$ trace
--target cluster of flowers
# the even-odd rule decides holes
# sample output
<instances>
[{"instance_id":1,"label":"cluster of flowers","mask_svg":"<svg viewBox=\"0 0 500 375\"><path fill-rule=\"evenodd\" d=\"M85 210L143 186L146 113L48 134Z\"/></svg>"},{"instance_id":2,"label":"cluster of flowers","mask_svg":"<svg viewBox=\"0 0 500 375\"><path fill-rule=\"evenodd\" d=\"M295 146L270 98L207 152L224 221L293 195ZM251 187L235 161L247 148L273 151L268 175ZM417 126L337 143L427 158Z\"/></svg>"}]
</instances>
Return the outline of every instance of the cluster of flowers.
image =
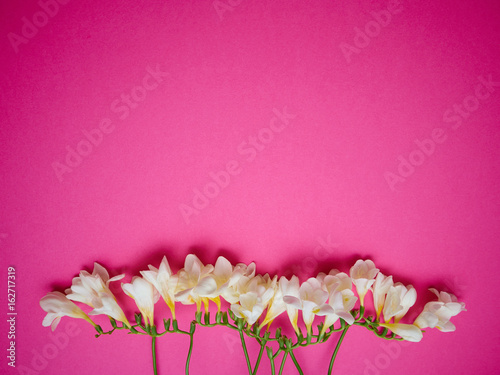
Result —
<instances>
[{"instance_id":1,"label":"cluster of flowers","mask_svg":"<svg viewBox=\"0 0 500 375\"><path fill-rule=\"evenodd\" d=\"M309 337L312 333L312 326L315 316L324 316L323 333L340 319L349 325L354 323L356 314L352 312L359 298L361 316L365 310L364 299L369 290L373 293L374 311L376 315L368 321L392 332L405 340L417 342L422 339L422 329L435 327L444 332L454 331L455 327L449 319L466 309L464 303L459 303L454 295L430 289L439 299L426 304L423 310L413 323L399 323L416 302L417 294L413 286L393 282L392 276L386 276L379 271L371 260L359 260L351 267L349 275L334 269L329 274L321 273L301 283L295 275L290 278L256 274L255 263L247 265L240 263L233 266L225 257L219 257L214 265L204 265L194 254L188 254L183 268L174 275L165 256L158 268L149 265L149 270L141 271L141 277L135 276L130 283L122 283L122 289L129 296L134 299L146 325L154 326L154 306L161 296L168 306L175 321L175 303L195 304L199 313L203 306L207 313L210 300L216 304L220 313L221 297L230 304L230 309L234 315L243 320L250 326L257 324L259 328L270 325L277 316L286 312L295 332L301 335L298 323L299 309ZM43 326L51 326L53 331L63 316L83 319L98 328L88 315L105 314L127 327L132 327L109 287L110 283L124 278L124 274L110 278L105 268L95 262L93 273L83 271L73 279L71 287L64 292L50 292L40 300L40 305L47 314L43 321ZM72 301L84 303L93 309L87 314ZM358 294L354 293L353 283Z\"/></svg>"}]
</instances>

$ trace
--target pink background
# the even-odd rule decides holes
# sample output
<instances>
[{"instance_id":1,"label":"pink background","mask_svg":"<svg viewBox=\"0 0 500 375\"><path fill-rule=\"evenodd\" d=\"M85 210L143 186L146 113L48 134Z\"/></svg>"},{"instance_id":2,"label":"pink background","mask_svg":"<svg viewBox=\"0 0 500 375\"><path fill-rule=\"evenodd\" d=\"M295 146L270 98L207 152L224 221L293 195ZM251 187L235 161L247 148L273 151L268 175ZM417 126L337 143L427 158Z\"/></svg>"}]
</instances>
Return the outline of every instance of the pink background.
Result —
<instances>
[{"instance_id":1,"label":"pink background","mask_svg":"<svg viewBox=\"0 0 500 375\"><path fill-rule=\"evenodd\" d=\"M77 329L55 354L50 351L53 335L41 325L44 314L37 302L50 290L64 290L81 269L91 270L94 260L106 266L112 275L126 271L128 279L166 254L176 271L187 253L194 252L205 262L212 264L221 253L234 262L256 262L259 273L298 274L303 278L336 267L346 271L357 257L369 258L398 281L416 286L420 305L408 314L413 318L432 296L427 287L451 291L467 304L468 311L454 318L456 333L427 330L421 343L392 348L393 358L387 355L382 341L360 327L349 330L335 366L335 374L498 374L499 335L497 326L499 254L499 142L500 86L478 87L481 77L499 82L500 3L496 1L405 1L391 7L388 2L280 1L176 1L72 2L48 9L54 14L44 18L41 5L32 0L21 3L1 2L0 149L1 196L0 235L2 285L6 285L6 266L17 267L16 365L32 369L38 352L52 357L36 372L12 370L6 365L7 329L5 316L1 319L2 373L59 374L152 374L149 339L119 332L96 340L92 326L65 318L56 332ZM195 340L191 374L245 373L246 367L236 335L221 328L199 329ZM182 374L188 338L171 335L158 340L160 374ZM192 206L196 190L202 191L229 162L236 160L238 173L196 214L182 216L180 205ZM90 151L82 143L80 151L89 153L58 177L53 163L65 163L68 147L75 149L106 118L110 132ZM295 352L306 374L326 373L332 342ZM280 132L268 133L269 122L282 110L294 115ZM12 32L22 39L23 17L32 22L35 15L39 31L16 45ZM419 166L401 168L404 176L390 185L386 171L398 175L398 166L411 158ZM194 314L194 307L178 307L181 326L187 327ZM127 308L130 319L136 310L116 283L114 290ZM416 142L432 138L434 132L441 143L428 143L428 156L420 152ZM141 89L149 67L169 74L144 81L150 90ZM392 13L379 27L371 13L389 9ZM248 145L260 131L262 137L275 135L267 144ZM132 92L138 100L126 106L115 101ZM157 318L169 316L163 302L158 303ZM1 311L6 311L6 290L1 293ZM251 341L250 356L255 359L259 348ZM357 50L348 56L341 50L348 44ZM269 362L263 359L262 374L269 373ZM290 360L284 373L296 373ZM364 41L357 30L371 34Z\"/></svg>"}]
</instances>

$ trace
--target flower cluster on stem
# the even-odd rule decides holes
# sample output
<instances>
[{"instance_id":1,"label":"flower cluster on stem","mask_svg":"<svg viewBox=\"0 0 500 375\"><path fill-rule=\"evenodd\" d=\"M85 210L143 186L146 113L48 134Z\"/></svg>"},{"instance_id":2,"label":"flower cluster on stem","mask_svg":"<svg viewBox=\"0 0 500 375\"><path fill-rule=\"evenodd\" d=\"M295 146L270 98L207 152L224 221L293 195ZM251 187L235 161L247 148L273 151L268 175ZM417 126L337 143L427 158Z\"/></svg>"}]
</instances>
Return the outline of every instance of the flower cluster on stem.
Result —
<instances>
[{"instance_id":1,"label":"flower cluster on stem","mask_svg":"<svg viewBox=\"0 0 500 375\"><path fill-rule=\"evenodd\" d=\"M185 368L188 375L196 327L224 326L239 332L249 374L256 375L264 352L270 360L272 373L282 373L287 358L291 358L299 374L303 373L293 351L301 347L327 342L336 332L340 333L329 364L328 374L332 373L333 365L343 339L349 328L354 325L364 327L379 337L389 340L405 340L417 342L423 338L423 328L437 328L443 332L455 331L455 325L449 320L465 309L465 304L458 301L454 295L430 288L439 300L428 302L415 320L402 322L417 300L415 287L392 281L394 277L383 275L371 260L358 260L351 268L349 274L333 269L327 274L321 273L302 282L295 275L290 278L257 274L255 264L232 264L222 256L217 259L215 265L204 265L196 255L188 254L183 268L173 273L165 256L157 268L151 265L128 283L121 283L123 292L134 300L140 313L134 315L135 324L131 324L109 288L109 283L124 278L123 274L110 278L107 270L96 262L93 272L81 271L65 292L50 292L39 301L42 309L47 312L42 324L55 329L63 316L83 319L93 325L97 332L96 337L112 333L116 330L125 330L131 333L152 336L153 370L157 375L156 352L156 338L171 333L189 335L190 343ZM180 330L175 311L175 303L196 305L195 317L187 330ZM163 320L161 329L155 324L154 307L161 297L171 311L171 317ZM270 328L274 320L286 312L295 336L291 338L282 333L282 326L271 332ZM92 320L91 316L101 314L108 315L112 329L106 332ZM246 344L246 339L255 339L261 348L253 365ZM365 297L369 292L373 293L373 311L369 312L365 304ZM215 319L211 319L209 307L211 301L217 308ZM92 310L86 314L75 302L90 306ZM276 370L275 359L282 354L280 367ZM225 312L222 308L222 301L226 301L229 307ZM306 331L299 326L299 313ZM317 329L313 327L315 320L320 321Z\"/></svg>"}]
</instances>

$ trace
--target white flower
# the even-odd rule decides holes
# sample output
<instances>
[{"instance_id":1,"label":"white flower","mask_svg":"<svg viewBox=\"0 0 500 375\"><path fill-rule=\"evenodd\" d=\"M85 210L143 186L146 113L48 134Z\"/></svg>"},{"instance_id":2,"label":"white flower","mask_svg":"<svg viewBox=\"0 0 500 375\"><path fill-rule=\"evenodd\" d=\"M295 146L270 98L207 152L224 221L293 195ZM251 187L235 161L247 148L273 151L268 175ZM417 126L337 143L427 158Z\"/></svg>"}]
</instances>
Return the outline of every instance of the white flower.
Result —
<instances>
[{"instance_id":1,"label":"white flower","mask_svg":"<svg viewBox=\"0 0 500 375\"><path fill-rule=\"evenodd\" d=\"M72 300L86 304L92 307L96 303L99 305L98 301L94 301L99 299L98 294L103 289L109 289L110 282L119 280L123 278L126 274L121 274L109 279L109 274L106 269L96 262L94 264L94 269L92 274L90 274L86 271L81 271L78 277L73 278L71 287L66 290L67 297Z\"/></svg>"},{"instance_id":2,"label":"white flower","mask_svg":"<svg viewBox=\"0 0 500 375\"><path fill-rule=\"evenodd\" d=\"M415 304L417 295L416 294L416 290L410 285L407 287L400 283L396 283L395 285L390 287L386 298L383 310L383 314L385 322L387 323L394 317L396 323L398 323L404 315L408 312L409 308Z\"/></svg>"},{"instance_id":3,"label":"white flower","mask_svg":"<svg viewBox=\"0 0 500 375\"><path fill-rule=\"evenodd\" d=\"M412 285L405 286L400 283L396 283L395 288L399 291L400 295L400 303L403 308L401 311L394 316L394 322L397 323L403 318L412 306L416 303L417 295L416 291Z\"/></svg>"},{"instance_id":4,"label":"white flower","mask_svg":"<svg viewBox=\"0 0 500 375\"><path fill-rule=\"evenodd\" d=\"M269 303L268 302L267 312L265 317L263 321L259 327L262 328L266 324L268 324L268 328L275 318L281 314L286 310L287 306L283 300L283 293L280 285L283 278L282 276L279 283L274 284L274 294Z\"/></svg>"},{"instance_id":5,"label":"white flower","mask_svg":"<svg viewBox=\"0 0 500 375\"><path fill-rule=\"evenodd\" d=\"M404 339L408 341L415 342L419 342L423 337L422 331L415 325L411 324L403 324L397 323L395 324L380 324L380 326L387 328Z\"/></svg>"},{"instance_id":6,"label":"white flower","mask_svg":"<svg viewBox=\"0 0 500 375\"><path fill-rule=\"evenodd\" d=\"M164 256L158 269L149 264L149 270L140 272L144 279L152 284L160 294L171 311L172 317L175 321L175 295L178 279L177 275L173 275L166 257Z\"/></svg>"},{"instance_id":7,"label":"white flower","mask_svg":"<svg viewBox=\"0 0 500 375\"><path fill-rule=\"evenodd\" d=\"M123 311L118 304L115 297L109 288L109 283L123 278L124 274L110 278L106 269L95 262L93 274L90 274L86 271L81 271L78 277L74 278L71 288L66 290L68 299L86 304L94 309L87 315L95 315L104 314L109 316L116 320L121 322L130 327L130 325Z\"/></svg>"},{"instance_id":8,"label":"white flower","mask_svg":"<svg viewBox=\"0 0 500 375\"><path fill-rule=\"evenodd\" d=\"M68 316L74 318L80 318L86 320L95 327L96 325L88 316L88 315L62 293L60 292L50 292L40 300L40 305L47 314L44 318L42 324L44 327L51 326L52 331L55 330L63 316Z\"/></svg>"},{"instance_id":9,"label":"white flower","mask_svg":"<svg viewBox=\"0 0 500 375\"><path fill-rule=\"evenodd\" d=\"M285 276L281 277L279 282L282 295L282 299L285 296L290 296L298 299L300 298L299 291L300 285L299 280L297 276L293 275L289 281ZM291 305L285 303L287 314L292 325L296 333L300 333L300 331L297 324L298 320L298 308Z\"/></svg>"},{"instance_id":10,"label":"white flower","mask_svg":"<svg viewBox=\"0 0 500 375\"><path fill-rule=\"evenodd\" d=\"M335 269L330 271L328 275L324 275L322 274L318 275L318 279L323 285L325 290L330 294L334 292L335 290L342 291L347 289L352 290L352 279L347 274L343 272L339 272L339 271Z\"/></svg>"},{"instance_id":11,"label":"white flower","mask_svg":"<svg viewBox=\"0 0 500 375\"><path fill-rule=\"evenodd\" d=\"M159 292L154 287L151 283L140 277L134 276L131 283L122 283L122 289L128 296L134 299L144 319L145 324L150 326L154 325L154 304L159 300L160 296Z\"/></svg>"},{"instance_id":12,"label":"white flower","mask_svg":"<svg viewBox=\"0 0 500 375\"><path fill-rule=\"evenodd\" d=\"M376 312L376 317L378 321L384 305L386 295L389 290L393 285L393 280L392 275L388 277L379 272L376 277L375 282L373 286L373 294L374 304Z\"/></svg>"},{"instance_id":13,"label":"white flower","mask_svg":"<svg viewBox=\"0 0 500 375\"><path fill-rule=\"evenodd\" d=\"M220 296L222 295L226 295L226 290L238 282L241 277L248 272L246 265L239 263L234 269L232 265L224 256L219 256L214 267L213 271L201 279L196 287L196 290L199 296L207 298L215 302L219 312L221 307ZM255 266L252 271L255 272ZM232 294L232 291L227 294Z\"/></svg>"},{"instance_id":14,"label":"white flower","mask_svg":"<svg viewBox=\"0 0 500 375\"><path fill-rule=\"evenodd\" d=\"M359 260L350 268L350 275L354 284L355 284L360 300L361 306L364 306L364 297L375 281L374 279L379 271L371 260Z\"/></svg>"},{"instance_id":15,"label":"white flower","mask_svg":"<svg viewBox=\"0 0 500 375\"><path fill-rule=\"evenodd\" d=\"M302 311L302 316L307 329L308 334L312 334L311 328L315 315L315 311L319 311L319 308L328 300L328 293L323 290L321 282L316 278L310 278L299 287L299 297L288 295L283 297L285 303Z\"/></svg>"},{"instance_id":16,"label":"white flower","mask_svg":"<svg viewBox=\"0 0 500 375\"><path fill-rule=\"evenodd\" d=\"M88 313L91 315L98 315L103 314L113 318L114 320L122 322L127 326L130 327L130 324L123 311L117 302L115 297L111 291L107 290L104 290L98 293L98 304L94 305L94 309Z\"/></svg>"},{"instance_id":17,"label":"white flower","mask_svg":"<svg viewBox=\"0 0 500 375\"><path fill-rule=\"evenodd\" d=\"M239 304L231 304L231 311L238 317L244 319L249 325L253 325L259 318L262 314L265 308L265 306L259 296L256 292L248 292L240 296Z\"/></svg>"},{"instance_id":18,"label":"white flower","mask_svg":"<svg viewBox=\"0 0 500 375\"><path fill-rule=\"evenodd\" d=\"M454 295L443 292L439 292L435 289L431 287L430 291L437 295L439 301L433 301L426 304L423 311L417 318L414 323L417 326L422 329L429 327L432 328L437 328L443 332L448 332L455 331L456 327L450 322L450 318L457 315L462 311L466 311L464 302L459 303Z\"/></svg>"},{"instance_id":19,"label":"white flower","mask_svg":"<svg viewBox=\"0 0 500 375\"><path fill-rule=\"evenodd\" d=\"M313 311L320 316L325 316L325 320L321 334L323 333L341 317L348 325L354 324L354 318L350 312L354 307L357 299L352 290L352 283L350 277L344 273L331 273L324 278L324 285L329 294L328 303L324 304Z\"/></svg>"},{"instance_id":20,"label":"white flower","mask_svg":"<svg viewBox=\"0 0 500 375\"><path fill-rule=\"evenodd\" d=\"M243 286L239 298L239 304L231 304L231 310L236 316L244 319L249 325L253 325L260 317L271 299L274 295L277 281L277 275L272 280L267 273L263 276L257 275L248 281L248 283Z\"/></svg>"},{"instance_id":21,"label":"white flower","mask_svg":"<svg viewBox=\"0 0 500 375\"><path fill-rule=\"evenodd\" d=\"M226 288L221 291L221 295L225 300L231 304L235 304L239 301L239 297L242 292L244 288L250 281L255 276L256 268L254 263L249 264L248 266L242 263L239 263L234 267L232 275L228 283Z\"/></svg>"},{"instance_id":22,"label":"white flower","mask_svg":"<svg viewBox=\"0 0 500 375\"><path fill-rule=\"evenodd\" d=\"M232 275L231 276L228 283L228 287L231 287L239 283L241 278L246 277L250 279L251 279L255 276L256 270L256 266L253 262L248 265L247 265L243 263L239 263L234 266Z\"/></svg>"},{"instance_id":23,"label":"white flower","mask_svg":"<svg viewBox=\"0 0 500 375\"><path fill-rule=\"evenodd\" d=\"M205 306L207 309L208 301L205 297L201 297L200 294L206 294L211 292L215 285L203 285L198 288L197 287L201 279L213 271L214 267L211 265L204 266L197 256L193 254L188 254L185 260L185 265L183 269L179 271L178 275L179 275L177 287L177 292L175 295L176 300L184 304L197 304L197 311L200 311L201 306L201 302L205 302Z\"/></svg>"}]
</instances>

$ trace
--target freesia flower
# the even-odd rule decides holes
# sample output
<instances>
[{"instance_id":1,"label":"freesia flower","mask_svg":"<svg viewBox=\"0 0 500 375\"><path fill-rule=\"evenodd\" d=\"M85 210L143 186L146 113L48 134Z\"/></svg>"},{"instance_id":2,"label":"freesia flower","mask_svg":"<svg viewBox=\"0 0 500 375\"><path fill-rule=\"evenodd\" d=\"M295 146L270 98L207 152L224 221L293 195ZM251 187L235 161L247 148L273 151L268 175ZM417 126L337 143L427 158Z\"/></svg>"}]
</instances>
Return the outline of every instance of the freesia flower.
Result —
<instances>
[{"instance_id":1,"label":"freesia flower","mask_svg":"<svg viewBox=\"0 0 500 375\"><path fill-rule=\"evenodd\" d=\"M175 321L175 292L177 287L178 279L177 275L173 275L166 256L164 256L158 269L149 264L149 270L140 272L144 279L153 285L160 294L171 311L172 317Z\"/></svg>"},{"instance_id":2,"label":"freesia flower","mask_svg":"<svg viewBox=\"0 0 500 375\"><path fill-rule=\"evenodd\" d=\"M379 272L376 277L375 282L373 286L373 294L374 304L376 312L376 317L378 321L385 303L386 295L391 287L394 285L392 276L386 276Z\"/></svg>"},{"instance_id":3,"label":"freesia flower","mask_svg":"<svg viewBox=\"0 0 500 375\"><path fill-rule=\"evenodd\" d=\"M91 315L98 315L103 314L123 323L129 327L131 326L123 311L117 302L115 297L112 292L108 290L104 290L98 293L97 305L94 305L94 309L88 313Z\"/></svg>"},{"instance_id":4,"label":"freesia flower","mask_svg":"<svg viewBox=\"0 0 500 375\"><path fill-rule=\"evenodd\" d=\"M178 276L177 292L175 295L176 300L184 304L196 304L198 312L200 311L202 301L207 309L208 306L208 299L199 295L213 292L214 285L200 285L198 288L199 281L214 270L213 265L204 265L196 255L192 254L188 254L185 260L185 265L183 269L179 271Z\"/></svg>"},{"instance_id":5,"label":"freesia flower","mask_svg":"<svg viewBox=\"0 0 500 375\"><path fill-rule=\"evenodd\" d=\"M283 300L283 293L279 283L274 284L274 294L269 303L267 308L267 312L265 317L263 321L259 326L261 329L264 325L268 324L268 328L275 318L281 314L286 310L287 306ZM281 278L280 281L281 283Z\"/></svg>"},{"instance_id":6,"label":"freesia flower","mask_svg":"<svg viewBox=\"0 0 500 375\"><path fill-rule=\"evenodd\" d=\"M242 318L250 325L252 325L259 319L275 292L275 286L277 282L277 275L272 280L267 273L265 276L257 275L248 281L249 282L242 287L242 293L239 297L239 304L232 304L230 308L237 317Z\"/></svg>"},{"instance_id":7,"label":"freesia flower","mask_svg":"<svg viewBox=\"0 0 500 375\"><path fill-rule=\"evenodd\" d=\"M381 323L380 326L387 328L404 339L408 341L415 342L419 342L423 337L422 331L416 325L410 324L403 324L397 323L393 324Z\"/></svg>"},{"instance_id":8,"label":"freesia flower","mask_svg":"<svg viewBox=\"0 0 500 375\"><path fill-rule=\"evenodd\" d=\"M122 283L122 289L128 296L134 299L144 319L145 325L154 325L154 304L159 301L160 296L159 292L155 289L153 285L141 277L134 276L131 283Z\"/></svg>"},{"instance_id":9,"label":"freesia flower","mask_svg":"<svg viewBox=\"0 0 500 375\"><path fill-rule=\"evenodd\" d=\"M367 292L371 288L375 281L374 279L379 271L371 260L359 260L350 268L350 275L354 284L355 284L360 300L361 306L364 306L364 298Z\"/></svg>"},{"instance_id":10,"label":"freesia flower","mask_svg":"<svg viewBox=\"0 0 500 375\"><path fill-rule=\"evenodd\" d=\"M256 292L248 292L240 296L239 304L232 304L230 308L233 313L239 318L245 319L245 320L249 325L253 325L259 318L262 314L266 306L262 302L262 300Z\"/></svg>"},{"instance_id":11,"label":"freesia flower","mask_svg":"<svg viewBox=\"0 0 500 375\"><path fill-rule=\"evenodd\" d=\"M297 276L293 275L290 280L283 276L280 279L279 283L282 295L283 296L287 295L295 298L300 299L299 289L301 285ZM300 333L300 331L297 324L298 320L298 308L284 302L283 300L290 321L296 333Z\"/></svg>"},{"instance_id":12,"label":"freesia flower","mask_svg":"<svg viewBox=\"0 0 500 375\"><path fill-rule=\"evenodd\" d=\"M323 285L325 290L330 294L336 290L340 291L348 289L352 289L352 279L345 273L339 271L335 269L330 271L328 275L320 273L317 278Z\"/></svg>"},{"instance_id":13,"label":"freesia flower","mask_svg":"<svg viewBox=\"0 0 500 375\"><path fill-rule=\"evenodd\" d=\"M224 256L219 256L214 267L213 271L201 279L196 287L196 289L200 297L205 297L215 302L220 312L221 305L220 296L225 294L226 289L237 282L247 271L246 265L239 263L234 269L232 265ZM255 268L254 266L253 272L255 272Z\"/></svg>"},{"instance_id":14,"label":"freesia flower","mask_svg":"<svg viewBox=\"0 0 500 375\"><path fill-rule=\"evenodd\" d=\"M412 306L416 303L417 295L415 288L411 285L405 286L400 283L396 283L394 287L399 291L400 295L400 303L403 308L400 312L394 315L394 322L397 323L403 318Z\"/></svg>"},{"instance_id":15,"label":"freesia flower","mask_svg":"<svg viewBox=\"0 0 500 375\"><path fill-rule=\"evenodd\" d=\"M417 318L414 323L417 326L422 329L429 327L432 328L437 328L443 332L448 332L455 331L456 328L454 324L450 322L450 318L457 315L462 311L466 311L464 302L459 303L455 295L444 292L439 292L435 289L431 287L430 291L437 295L439 301L433 301L426 304L423 311Z\"/></svg>"},{"instance_id":16,"label":"freesia flower","mask_svg":"<svg viewBox=\"0 0 500 375\"><path fill-rule=\"evenodd\" d=\"M109 283L123 278L124 274L110 278L106 269L95 262L93 274L90 274L86 271L81 271L79 277L75 277L71 287L66 290L67 298L74 301L81 302L88 305L94 309L87 315L95 315L104 314L109 316L116 320L121 322L130 327L130 325L123 311L118 304L115 297L109 288Z\"/></svg>"},{"instance_id":17,"label":"freesia flower","mask_svg":"<svg viewBox=\"0 0 500 375\"><path fill-rule=\"evenodd\" d=\"M231 278L229 280L227 287L221 291L221 295L225 300L231 304L235 304L239 301L239 297L247 284L255 277L256 267L254 262L248 265L242 263L238 263L234 268Z\"/></svg>"},{"instance_id":18,"label":"freesia flower","mask_svg":"<svg viewBox=\"0 0 500 375\"><path fill-rule=\"evenodd\" d=\"M319 308L328 300L328 293L323 290L321 282L315 278L310 278L299 287L299 298L289 295L283 297L285 303L303 311L302 312L302 316L307 329L308 334L312 334L311 328L315 315L315 311L319 311Z\"/></svg>"},{"instance_id":19,"label":"freesia flower","mask_svg":"<svg viewBox=\"0 0 500 375\"><path fill-rule=\"evenodd\" d=\"M407 287L400 283L396 283L395 285L390 287L386 298L383 310L384 320L388 323L394 316L396 324L408 312L409 308L415 304L416 300L416 292L414 288L410 285Z\"/></svg>"},{"instance_id":20,"label":"freesia flower","mask_svg":"<svg viewBox=\"0 0 500 375\"><path fill-rule=\"evenodd\" d=\"M94 269L92 274L90 274L86 271L81 271L78 277L73 278L72 282L72 286L68 289L66 291L68 298L74 301L81 302L90 306L93 307L93 300L98 298L98 292L103 288L109 288L110 282L120 280L126 275L122 274L109 278L109 274L105 268L96 262L94 264Z\"/></svg>"},{"instance_id":21,"label":"freesia flower","mask_svg":"<svg viewBox=\"0 0 500 375\"><path fill-rule=\"evenodd\" d=\"M328 303L324 304L313 311L320 316L325 316L325 320L321 334L325 332L331 326L341 317L349 325L354 324L354 318L350 312L354 307L357 299L352 290L352 283L350 278L346 273L335 272L330 272L330 275L325 276L323 283L329 294Z\"/></svg>"},{"instance_id":22,"label":"freesia flower","mask_svg":"<svg viewBox=\"0 0 500 375\"><path fill-rule=\"evenodd\" d=\"M44 318L42 324L44 327L51 326L52 331L55 330L63 316L68 316L74 318L80 318L86 320L95 327L96 325L88 316L85 312L74 303L66 297L66 295L60 292L50 292L40 300L40 305L47 314Z\"/></svg>"}]
</instances>

